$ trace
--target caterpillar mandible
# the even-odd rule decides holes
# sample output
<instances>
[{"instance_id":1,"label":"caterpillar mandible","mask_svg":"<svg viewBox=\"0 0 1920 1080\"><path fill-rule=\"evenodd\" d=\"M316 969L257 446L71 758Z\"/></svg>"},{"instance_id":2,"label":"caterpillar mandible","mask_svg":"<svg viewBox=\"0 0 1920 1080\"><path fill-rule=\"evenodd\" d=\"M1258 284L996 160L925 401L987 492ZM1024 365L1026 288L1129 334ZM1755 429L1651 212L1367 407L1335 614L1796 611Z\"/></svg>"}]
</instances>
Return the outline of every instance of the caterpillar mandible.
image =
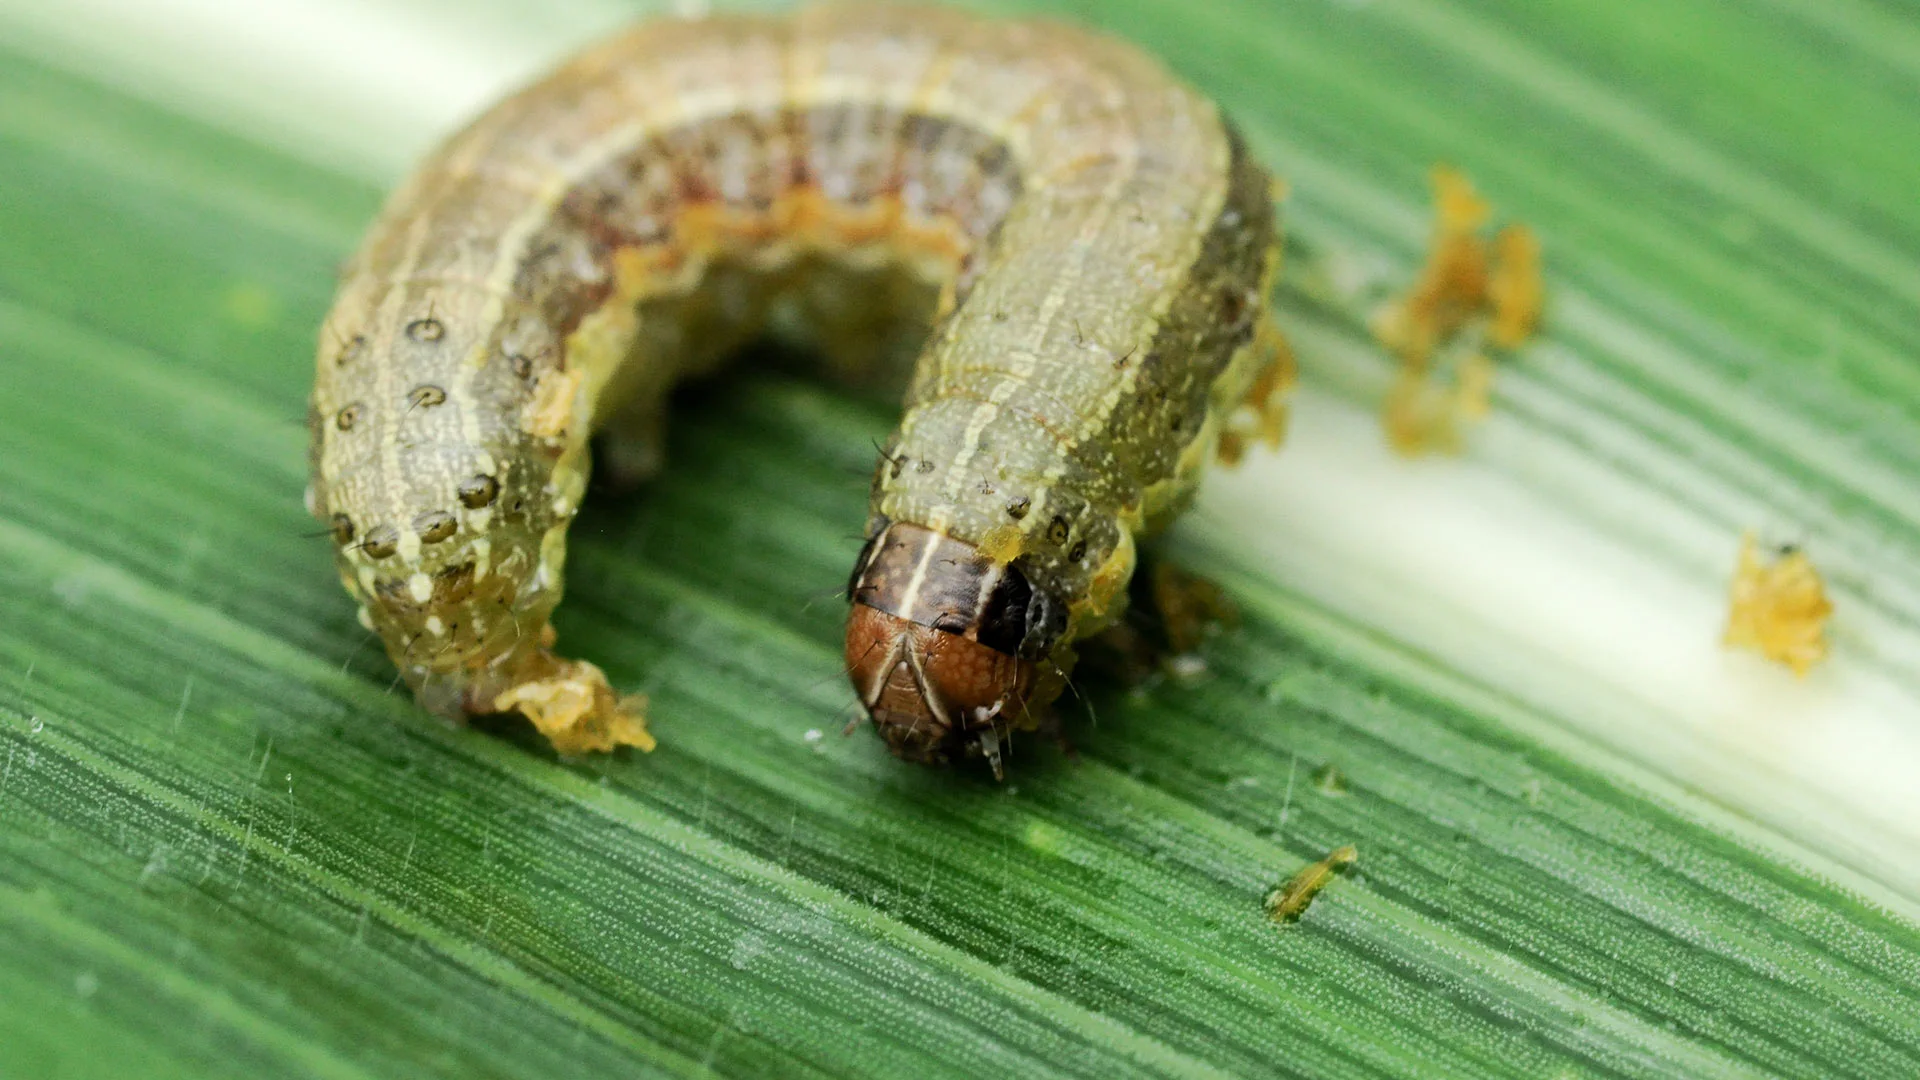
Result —
<instances>
[{"instance_id":1,"label":"caterpillar mandible","mask_svg":"<svg viewBox=\"0 0 1920 1080\"><path fill-rule=\"evenodd\" d=\"M313 401L311 511L330 526L342 580L423 706L446 716L520 711L564 752L651 745L638 699L618 696L597 666L558 655L549 618L562 593L566 531L584 492L593 433L630 473L657 467L666 395L676 380L709 371L771 324L802 329L848 367L871 362L875 328L901 312L866 310L901 291L870 287L885 276L926 286L933 315L902 418L875 474L867 543L853 571L846 656L860 702L897 755L930 762L983 757L999 772L1002 742L1041 713L1072 665L1071 643L1109 625L1123 606L1138 535L1179 512L1216 449L1277 431L1273 393L1281 377L1266 307L1279 256L1272 181L1214 106L1133 46L1061 23L989 20L942 8L826 5L780 17L739 15L649 22L580 55L456 133L392 196L349 266L320 336ZM837 303L816 302L837 281Z\"/></svg>"}]
</instances>

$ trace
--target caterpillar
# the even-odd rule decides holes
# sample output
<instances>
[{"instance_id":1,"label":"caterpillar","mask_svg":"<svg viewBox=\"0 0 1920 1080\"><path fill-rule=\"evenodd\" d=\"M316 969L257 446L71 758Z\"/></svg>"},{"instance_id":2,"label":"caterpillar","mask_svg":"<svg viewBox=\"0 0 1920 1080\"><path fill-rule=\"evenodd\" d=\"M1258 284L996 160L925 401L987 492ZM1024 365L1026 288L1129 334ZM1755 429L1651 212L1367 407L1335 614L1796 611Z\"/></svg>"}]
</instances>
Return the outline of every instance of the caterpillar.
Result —
<instances>
[{"instance_id":1,"label":"caterpillar","mask_svg":"<svg viewBox=\"0 0 1920 1080\"><path fill-rule=\"evenodd\" d=\"M848 371L873 367L903 321L924 334L900 427L884 447L873 482L868 537L849 582L848 669L861 705L896 755L926 762L1000 758L1010 732L1033 727L1073 666L1073 643L1110 625L1122 610L1140 535L1180 512L1210 458L1277 431L1276 388L1284 381L1266 307L1279 256L1274 183L1216 107L1134 46L1062 23L986 19L939 7L823 6L787 14L653 20L589 49L455 133L392 195L351 261L318 339L308 509L329 526L342 582L424 708L449 717L518 711L565 753L651 745L642 699L617 695L598 666L558 654L550 617L562 594L567 530L586 488L590 438L629 476L658 468L667 394L678 380L707 373L769 327L803 334Z\"/></svg>"}]
</instances>

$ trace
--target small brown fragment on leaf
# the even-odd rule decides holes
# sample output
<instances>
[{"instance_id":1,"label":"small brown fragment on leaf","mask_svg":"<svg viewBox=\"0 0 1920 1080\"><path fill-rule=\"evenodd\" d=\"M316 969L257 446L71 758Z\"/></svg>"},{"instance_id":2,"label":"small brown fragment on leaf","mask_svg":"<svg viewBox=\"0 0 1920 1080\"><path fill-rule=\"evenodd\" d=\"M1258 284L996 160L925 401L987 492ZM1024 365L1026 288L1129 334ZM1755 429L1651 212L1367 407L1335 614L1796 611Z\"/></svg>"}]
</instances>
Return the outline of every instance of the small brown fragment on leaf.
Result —
<instances>
[{"instance_id":1,"label":"small brown fragment on leaf","mask_svg":"<svg viewBox=\"0 0 1920 1080\"><path fill-rule=\"evenodd\" d=\"M1824 630L1833 609L1818 571L1804 552L1792 547L1778 549L1777 557L1770 561L1763 560L1753 532L1744 533L1737 565L1730 589L1730 610L1722 641L1726 646L1753 649L1771 660L1784 664L1802 678L1829 654Z\"/></svg>"},{"instance_id":2,"label":"small brown fragment on leaf","mask_svg":"<svg viewBox=\"0 0 1920 1080\"><path fill-rule=\"evenodd\" d=\"M1202 576L1188 572L1162 560L1153 564L1151 571L1152 601L1161 621L1169 654L1176 657L1196 653L1209 633L1216 628L1237 624L1239 611L1218 584Z\"/></svg>"},{"instance_id":3,"label":"small brown fragment on leaf","mask_svg":"<svg viewBox=\"0 0 1920 1080\"><path fill-rule=\"evenodd\" d=\"M1345 845L1331 851L1325 858L1304 868L1286 883L1268 895L1265 904L1268 917L1279 924L1297 920L1308 908L1317 894L1337 875L1357 861L1357 848L1352 845Z\"/></svg>"}]
</instances>

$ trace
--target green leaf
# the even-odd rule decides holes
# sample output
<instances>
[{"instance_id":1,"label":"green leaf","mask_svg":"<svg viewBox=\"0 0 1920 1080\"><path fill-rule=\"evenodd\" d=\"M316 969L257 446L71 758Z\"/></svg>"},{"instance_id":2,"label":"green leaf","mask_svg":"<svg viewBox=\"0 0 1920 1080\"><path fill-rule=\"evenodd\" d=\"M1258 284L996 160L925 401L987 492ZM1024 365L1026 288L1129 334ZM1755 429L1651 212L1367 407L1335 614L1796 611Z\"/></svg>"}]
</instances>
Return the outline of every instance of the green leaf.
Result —
<instances>
[{"instance_id":1,"label":"green leaf","mask_svg":"<svg viewBox=\"0 0 1920 1080\"><path fill-rule=\"evenodd\" d=\"M1167 550L1227 586L1246 618L1207 647L1207 672L1138 689L1082 686L1076 759L1023 742L1006 786L899 765L864 733L841 739L840 597L885 410L774 373L741 371L684 398L664 479L629 500L598 495L576 527L562 638L653 701L658 752L561 763L516 726L452 730L418 712L356 620L300 501L312 338L342 259L399 169L460 115L631 11L615 3L137 4L0 1L0 1013L0 1076L794 1075L1914 1076L1920 1061L1920 203L1920 25L1897 3L1794 0L993 3L998 12L1068 11L1146 44L1220 99L1292 185L1288 224L1309 259L1282 292L1307 377L1289 447L1216 479ZM1549 245L1549 332L1498 382L1496 415L1457 462L1392 459L1371 417L1388 369L1335 287L1406 280L1425 240L1425 169L1454 162ZM1716 645L1736 539L1746 527L1803 543L1829 577L1837 608L1833 660L1804 681ZM1360 852L1291 925L1267 920L1263 897L1339 844Z\"/></svg>"}]
</instances>

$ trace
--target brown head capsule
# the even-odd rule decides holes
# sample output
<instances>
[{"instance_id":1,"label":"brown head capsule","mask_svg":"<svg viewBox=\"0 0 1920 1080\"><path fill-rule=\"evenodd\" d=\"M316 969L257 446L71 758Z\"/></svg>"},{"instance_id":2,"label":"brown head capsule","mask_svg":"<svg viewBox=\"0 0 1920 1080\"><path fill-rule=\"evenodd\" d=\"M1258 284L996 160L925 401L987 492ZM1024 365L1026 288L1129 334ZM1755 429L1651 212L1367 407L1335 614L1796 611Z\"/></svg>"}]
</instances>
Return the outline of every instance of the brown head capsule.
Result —
<instances>
[{"instance_id":1,"label":"brown head capsule","mask_svg":"<svg viewBox=\"0 0 1920 1080\"><path fill-rule=\"evenodd\" d=\"M996 563L970 544L917 525L888 524L868 542L849 585L850 609L845 658L859 700L890 749L901 758L935 765L984 757L998 778L1002 773L1002 743L1016 726L1031 726L1029 711L1046 703L1038 699L1037 662L1064 630L1065 610L1043 591L1035 590L1018 566Z\"/></svg>"}]
</instances>

